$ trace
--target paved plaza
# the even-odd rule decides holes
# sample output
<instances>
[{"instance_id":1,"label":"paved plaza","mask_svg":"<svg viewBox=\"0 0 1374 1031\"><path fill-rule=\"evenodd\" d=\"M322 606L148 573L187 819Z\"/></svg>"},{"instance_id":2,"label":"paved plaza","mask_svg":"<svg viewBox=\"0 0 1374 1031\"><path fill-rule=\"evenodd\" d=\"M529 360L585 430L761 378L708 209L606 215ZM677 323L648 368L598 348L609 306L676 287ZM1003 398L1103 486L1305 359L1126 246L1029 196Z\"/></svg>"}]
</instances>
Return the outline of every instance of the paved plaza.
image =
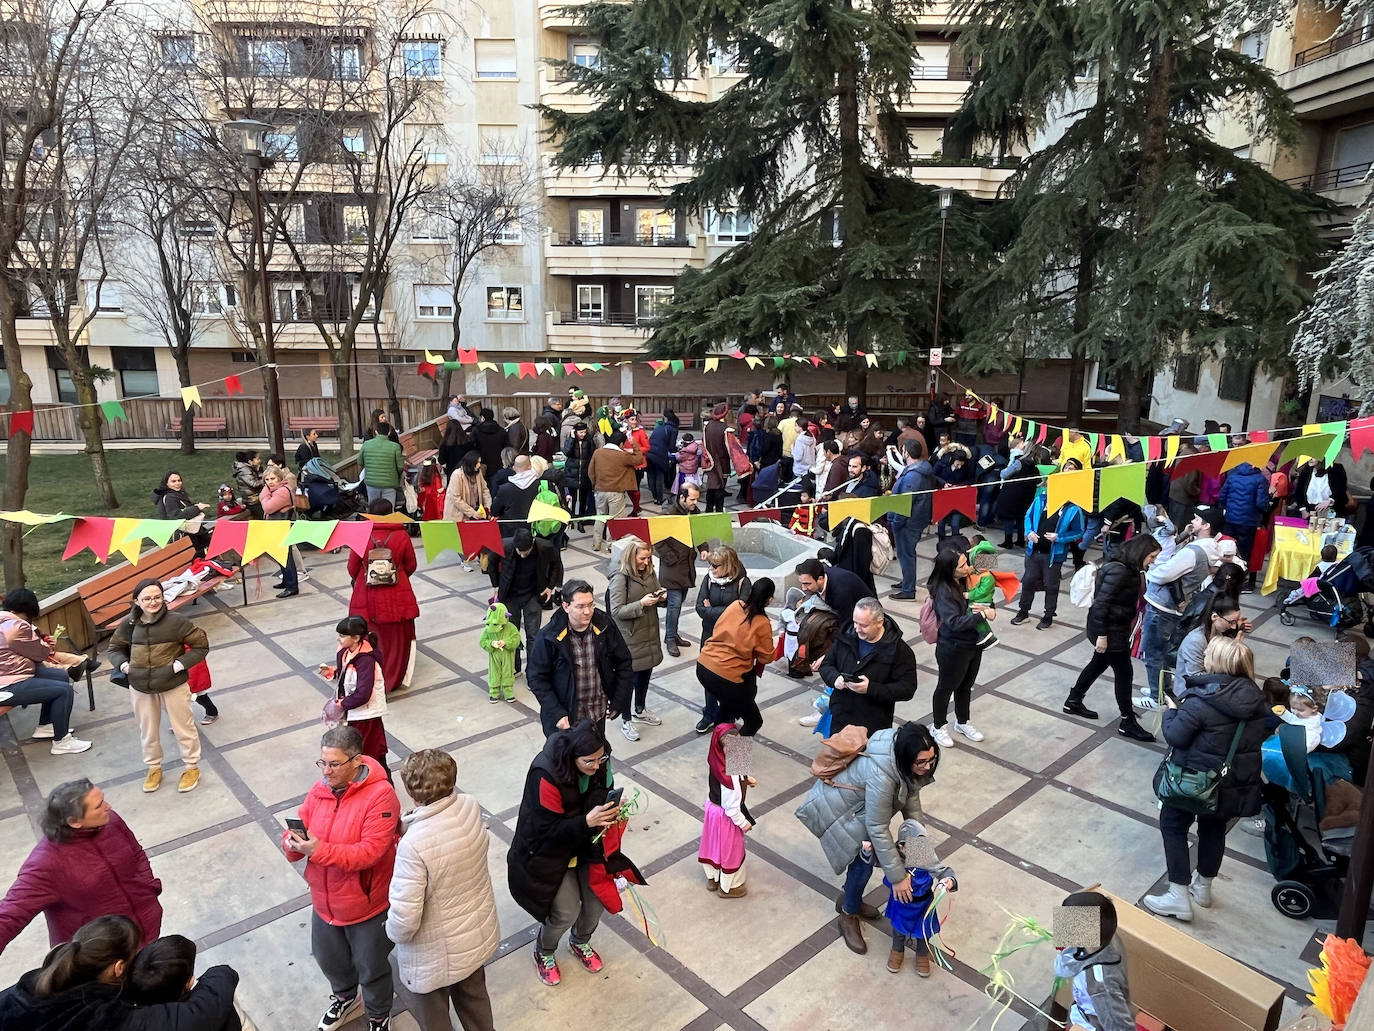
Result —
<instances>
[{"instance_id":1,"label":"paved plaza","mask_svg":"<svg viewBox=\"0 0 1374 1031\"><path fill-rule=\"evenodd\" d=\"M560 950L563 984L554 990L537 982L528 949L535 926L507 894L505 863L526 771L543 740L533 699L520 679L517 704L489 704L479 633L490 586L448 554L412 579L421 607L415 683L392 697L385 721L395 758L424 747L442 747L456 754L461 788L480 799L492 833L490 860L504 942L486 970L498 1027L507 1031L587 1024L601 1029L805 1029L918 1026L931 1031L989 1029L1000 1010L983 993L982 969L1015 912L1045 921L1066 893L1092 882L1134 902L1164 881L1164 866L1150 779L1164 749L1118 738L1107 679L1087 699L1105 717L1096 725L1060 714L1066 691L1091 652L1065 583L1058 622L1047 632L997 621L1000 643L985 653L972 711L985 742L955 741L922 799L940 854L958 873L960 888L942 936L955 953L954 971L918 981L910 962L899 976L886 971L887 935L868 925L869 955L853 955L837 936L834 905L841 883L793 812L812 782L807 769L818 740L796 720L808 710L813 687L770 670L759 682L764 721L756 750L746 899L728 902L705 890L696 856L706 784L705 741L692 732L700 702L692 648L657 669L649 701L665 722L633 744L611 730L617 781L640 789L646 801L623 846L649 878L642 892L656 913L665 941L658 949L626 918L608 916L594 939L607 965L591 976ZM36 708L0 721L0 883L8 884L33 844L42 796L62 780L90 775L148 849L163 885L164 929L197 939L203 964L230 963L242 975L238 999L264 1031L307 1031L315 1026L329 992L309 953L309 899L303 880L278 849L283 823L315 779L325 686L312 670L335 655L334 623L346 613L349 587L342 558L312 554L300 597L278 601L265 583L246 608L231 590L185 610L208 632L219 722L205 729L202 784L187 796L175 793L175 760L160 792L144 795L138 737L125 692L98 678L96 713L77 712L75 730L95 746L82 756L50 756L46 743L30 743ZM1293 1013L1306 987L1304 950L1318 924L1288 920L1273 909L1261 840L1233 831L1211 910L1200 910L1187 932L1284 983ZM1246 595L1260 675L1280 669L1290 640L1306 628L1284 628L1258 595ZM917 696L898 708L898 718L926 721L936 676L932 648L918 639L917 601L890 605L921 661ZM1024 951L1007 964L1019 993L1039 1003L1050 990L1053 952L1046 946ZM5 985L37 964L46 950L46 928L40 918L0 958ZM604 586L603 559L576 533L566 570ZM1034 1014L1019 1002L997 1027L1021 1028ZM697 643L698 622L687 607L682 632ZM928 572L933 541L921 543L921 574ZM1004 552L1000 564L1020 572L1020 558ZM875 876L868 899L879 903L883 889Z\"/></svg>"}]
</instances>

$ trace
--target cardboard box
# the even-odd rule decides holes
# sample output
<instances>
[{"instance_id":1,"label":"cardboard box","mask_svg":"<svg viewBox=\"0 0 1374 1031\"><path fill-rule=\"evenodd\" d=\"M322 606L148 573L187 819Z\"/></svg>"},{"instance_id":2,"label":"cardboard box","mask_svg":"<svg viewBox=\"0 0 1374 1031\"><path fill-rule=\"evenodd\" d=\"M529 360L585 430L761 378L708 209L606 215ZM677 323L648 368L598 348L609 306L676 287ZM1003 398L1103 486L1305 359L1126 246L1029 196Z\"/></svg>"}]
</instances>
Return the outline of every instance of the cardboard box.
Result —
<instances>
[{"instance_id":1,"label":"cardboard box","mask_svg":"<svg viewBox=\"0 0 1374 1031\"><path fill-rule=\"evenodd\" d=\"M1132 1005L1173 1031L1277 1031L1282 1009L1284 991L1278 983L1180 931L1168 922L1104 891L1115 905L1118 918L1118 933L1124 948ZM1052 1015L1061 1019L1072 1002L1071 985L1063 984L1055 997Z\"/></svg>"}]
</instances>

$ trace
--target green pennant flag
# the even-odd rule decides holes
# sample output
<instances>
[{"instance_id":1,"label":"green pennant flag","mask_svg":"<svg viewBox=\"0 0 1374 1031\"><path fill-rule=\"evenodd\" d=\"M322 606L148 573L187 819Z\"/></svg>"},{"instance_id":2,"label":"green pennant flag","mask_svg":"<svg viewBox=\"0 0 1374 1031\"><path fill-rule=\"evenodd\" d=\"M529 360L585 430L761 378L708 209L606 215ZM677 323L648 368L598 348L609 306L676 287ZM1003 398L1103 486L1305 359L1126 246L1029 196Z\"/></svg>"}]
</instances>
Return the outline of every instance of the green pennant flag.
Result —
<instances>
[{"instance_id":1,"label":"green pennant flag","mask_svg":"<svg viewBox=\"0 0 1374 1031\"><path fill-rule=\"evenodd\" d=\"M1027 419L1025 423L1024 434L1026 441L1031 442L1035 442L1036 427L1036 423L1032 420Z\"/></svg>"},{"instance_id":2,"label":"green pennant flag","mask_svg":"<svg viewBox=\"0 0 1374 1031\"><path fill-rule=\"evenodd\" d=\"M321 520L297 519L291 526L284 541L285 546L307 543L322 551L338 524L338 520Z\"/></svg>"},{"instance_id":3,"label":"green pennant flag","mask_svg":"<svg viewBox=\"0 0 1374 1031\"><path fill-rule=\"evenodd\" d=\"M1227 436L1222 433L1208 433L1206 437L1209 449L1214 452L1224 450L1228 448L1229 444Z\"/></svg>"},{"instance_id":4,"label":"green pennant flag","mask_svg":"<svg viewBox=\"0 0 1374 1031\"><path fill-rule=\"evenodd\" d=\"M514 362L503 362L502 364L503 374L507 377L513 377L518 376L518 363Z\"/></svg>"},{"instance_id":5,"label":"green pennant flag","mask_svg":"<svg viewBox=\"0 0 1374 1031\"><path fill-rule=\"evenodd\" d=\"M1087 432L1086 437L1087 435L1094 457L1097 453L1098 447L1099 434L1094 432Z\"/></svg>"},{"instance_id":6,"label":"green pennant flag","mask_svg":"<svg viewBox=\"0 0 1374 1031\"><path fill-rule=\"evenodd\" d=\"M1037 465L1038 472L1043 476L1047 476L1059 472L1058 467L1052 464L1045 465Z\"/></svg>"},{"instance_id":7,"label":"green pennant flag","mask_svg":"<svg viewBox=\"0 0 1374 1031\"><path fill-rule=\"evenodd\" d=\"M877 518L884 514L892 513L910 518L913 494L896 494L883 496L873 500L873 518Z\"/></svg>"},{"instance_id":8,"label":"green pennant flag","mask_svg":"<svg viewBox=\"0 0 1374 1031\"><path fill-rule=\"evenodd\" d=\"M146 538L155 542L159 547L166 546L170 539L182 525L183 520L144 519L138 522L130 531L125 540L139 540Z\"/></svg>"},{"instance_id":9,"label":"green pennant flag","mask_svg":"<svg viewBox=\"0 0 1374 1031\"><path fill-rule=\"evenodd\" d=\"M110 400L99 403L101 410L107 421L112 422L119 420L128 421L128 417L120 401L116 400Z\"/></svg>"},{"instance_id":10,"label":"green pennant flag","mask_svg":"<svg viewBox=\"0 0 1374 1031\"><path fill-rule=\"evenodd\" d=\"M564 378L566 375L566 371L562 363L551 363L550 370L554 378Z\"/></svg>"},{"instance_id":11,"label":"green pennant flag","mask_svg":"<svg viewBox=\"0 0 1374 1031\"><path fill-rule=\"evenodd\" d=\"M773 362L775 370L783 369L786 365L786 359L783 357L774 357Z\"/></svg>"},{"instance_id":12,"label":"green pennant flag","mask_svg":"<svg viewBox=\"0 0 1374 1031\"><path fill-rule=\"evenodd\" d=\"M1329 432L1334 435L1332 442L1325 455L1325 461L1329 465L1335 462L1341 450L1345 443L1347 423L1343 421L1334 421L1320 424L1321 432Z\"/></svg>"},{"instance_id":13,"label":"green pennant flag","mask_svg":"<svg viewBox=\"0 0 1374 1031\"><path fill-rule=\"evenodd\" d=\"M592 367L593 371L598 372L602 371L605 367L603 363L592 363Z\"/></svg>"},{"instance_id":14,"label":"green pennant flag","mask_svg":"<svg viewBox=\"0 0 1374 1031\"><path fill-rule=\"evenodd\" d=\"M907 362L908 352L905 350L898 350L895 360L895 364L899 366L904 364Z\"/></svg>"},{"instance_id":15,"label":"green pennant flag","mask_svg":"<svg viewBox=\"0 0 1374 1031\"><path fill-rule=\"evenodd\" d=\"M709 514L698 514L689 516L689 521L693 546L698 546L714 539L727 543L733 542L733 516L728 513L711 513Z\"/></svg>"},{"instance_id":16,"label":"green pennant flag","mask_svg":"<svg viewBox=\"0 0 1374 1031\"><path fill-rule=\"evenodd\" d=\"M462 550L457 522L439 520L421 522L420 527L427 563L431 563L446 551L451 550L460 555Z\"/></svg>"},{"instance_id":17,"label":"green pennant flag","mask_svg":"<svg viewBox=\"0 0 1374 1031\"><path fill-rule=\"evenodd\" d=\"M1098 507L1100 511L1120 497L1144 505L1147 463L1131 463L1114 466L1104 466L1099 471L1099 490Z\"/></svg>"},{"instance_id":18,"label":"green pennant flag","mask_svg":"<svg viewBox=\"0 0 1374 1031\"><path fill-rule=\"evenodd\" d=\"M685 361L680 359L675 359L670 361L670 367L672 375L676 375L685 370Z\"/></svg>"}]
</instances>

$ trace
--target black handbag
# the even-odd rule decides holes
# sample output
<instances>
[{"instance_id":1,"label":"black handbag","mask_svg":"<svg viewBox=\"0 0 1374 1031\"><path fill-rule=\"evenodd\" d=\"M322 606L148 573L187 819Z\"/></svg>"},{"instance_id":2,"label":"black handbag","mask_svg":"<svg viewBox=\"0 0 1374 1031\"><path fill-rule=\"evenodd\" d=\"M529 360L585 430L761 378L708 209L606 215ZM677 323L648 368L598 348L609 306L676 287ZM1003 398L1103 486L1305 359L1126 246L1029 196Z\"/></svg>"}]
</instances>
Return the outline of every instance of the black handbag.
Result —
<instances>
[{"instance_id":1,"label":"black handbag","mask_svg":"<svg viewBox=\"0 0 1374 1031\"><path fill-rule=\"evenodd\" d=\"M1221 767L1216 770L1191 770L1173 761L1173 747L1168 751L1155 775L1154 792L1162 803L1195 815L1212 815L1218 811L1220 784L1230 769L1246 723L1242 720L1237 726L1229 750Z\"/></svg>"}]
</instances>

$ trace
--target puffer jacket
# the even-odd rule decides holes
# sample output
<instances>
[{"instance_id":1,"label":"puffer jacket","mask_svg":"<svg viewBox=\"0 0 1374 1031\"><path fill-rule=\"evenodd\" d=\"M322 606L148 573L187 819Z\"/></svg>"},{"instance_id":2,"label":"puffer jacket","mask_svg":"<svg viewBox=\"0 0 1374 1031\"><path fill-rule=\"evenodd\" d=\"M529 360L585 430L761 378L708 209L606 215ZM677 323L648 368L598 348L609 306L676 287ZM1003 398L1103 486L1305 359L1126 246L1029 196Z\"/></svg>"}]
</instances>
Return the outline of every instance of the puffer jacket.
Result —
<instances>
[{"instance_id":1,"label":"puffer jacket","mask_svg":"<svg viewBox=\"0 0 1374 1031\"><path fill-rule=\"evenodd\" d=\"M261 470L254 468L249 462L235 461L233 467L234 492L239 503L251 508L257 505L258 496L262 488L262 477Z\"/></svg>"},{"instance_id":2,"label":"puffer jacket","mask_svg":"<svg viewBox=\"0 0 1374 1031\"><path fill-rule=\"evenodd\" d=\"M1067 556L1070 545L1081 540L1085 527L1085 517L1082 509L1073 503L1064 502L1058 511L1055 526L1055 540L1051 543L1050 564L1061 564ZM1047 503L1046 491L1039 490L1025 515L1022 529L1027 534L1025 555L1031 555L1034 546L1028 535L1037 531Z\"/></svg>"},{"instance_id":3,"label":"puffer jacket","mask_svg":"<svg viewBox=\"0 0 1374 1031\"><path fill-rule=\"evenodd\" d=\"M695 569L696 550L690 545L673 538L665 538L653 546L659 561L659 575L662 586L668 589L689 589L696 584ZM680 499L675 497L663 515L686 516L692 514L682 507Z\"/></svg>"},{"instance_id":4,"label":"puffer jacket","mask_svg":"<svg viewBox=\"0 0 1374 1031\"><path fill-rule=\"evenodd\" d=\"M1102 564L1096 574L1093 598L1086 618L1086 634L1088 641L1094 645L1099 636L1107 636L1107 651L1130 650L1132 633L1143 588L1140 571L1122 561L1110 561Z\"/></svg>"},{"instance_id":5,"label":"puffer jacket","mask_svg":"<svg viewBox=\"0 0 1374 1031\"><path fill-rule=\"evenodd\" d=\"M402 836L397 849L389 893L390 907L386 923L387 937L396 944L396 958L401 981L414 993L430 993L460 982L482 966L499 945L500 933L493 889L487 863L489 835L483 823L481 807L474 797L456 791L402 817Z\"/></svg>"},{"instance_id":6,"label":"puffer jacket","mask_svg":"<svg viewBox=\"0 0 1374 1031\"><path fill-rule=\"evenodd\" d=\"M679 426L676 415L665 411L664 418L653 429L649 439L646 457L648 464L666 472L671 468L672 456L677 452L677 441Z\"/></svg>"},{"instance_id":7,"label":"puffer jacket","mask_svg":"<svg viewBox=\"0 0 1374 1031\"><path fill-rule=\"evenodd\" d=\"M630 653L632 668L635 672L652 669L663 661L660 633L659 605L644 607L640 600L660 589L660 583L651 566L647 572L626 574L618 570L611 576L607 589L607 608L621 634Z\"/></svg>"},{"instance_id":8,"label":"puffer jacket","mask_svg":"<svg viewBox=\"0 0 1374 1031\"><path fill-rule=\"evenodd\" d=\"M183 616L164 607L152 622L144 622L138 609L117 626L112 637L107 658L116 670L126 661L130 666L128 677L131 689L148 694L159 694L187 683L187 670L205 660L210 647L205 631ZM179 663L180 669L174 668L174 663Z\"/></svg>"},{"instance_id":9,"label":"puffer jacket","mask_svg":"<svg viewBox=\"0 0 1374 1031\"><path fill-rule=\"evenodd\" d=\"M1104 948L1084 958L1078 958L1078 949L1065 949L1056 955L1054 970L1056 977L1075 983L1080 976L1084 978L1083 986L1092 1003L1093 1014L1083 1013L1076 1005L1071 1017L1083 1017L1089 1021L1088 1026L1093 1031L1112 1031L1136 1026L1134 1012L1130 1003L1126 963L1119 936L1114 935Z\"/></svg>"},{"instance_id":10,"label":"puffer jacket","mask_svg":"<svg viewBox=\"0 0 1374 1031\"><path fill-rule=\"evenodd\" d=\"M1188 677L1177 709L1166 709L1163 715L1162 734L1173 751L1173 762L1192 770L1219 770L1224 763L1239 721L1247 721L1230 769L1220 783L1217 815L1227 819L1257 815L1261 806L1261 746L1270 733L1264 721L1268 713L1259 688L1248 678L1219 673Z\"/></svg>"},{"instance_id":11,"label":"puffer jacket","mask_svg":"<svg viewBox=\"0 0 1374 1031\"><path fill-rule=\"evenodd\" d=\"M201 513L199 508L184 490L174 491L168 488L158 487L151 492L150 497L154 505L159 519L172 520L188 520Z\"/></svg>"},{"instance_id":12,"label":"puffer jacket","mask_svg":"<svg viewBox=\"0 0 1374 1031\"><path fill-rule=\"evenodd\" d=\"M0 993L0 1026L7 1031L88 1031L92 1029L118 1026L122 1011L119 985L90 982L47 996L38 996L35 986L41 971L35 968L23 974L16 984Z\"/></svg>"},{"instance_id":13,"label":"puffer jacket","mask_svg":"<svg viewBox=\"0 0 1374 1031\"><path fill-rule=\"evenodd\" d=\"M702 580L695 603L695 609L702 621L702 642L709 640L719 617L732 602L748 599L752 585L750 578L743 574L738 578L723 582L716 580L708 573Z\"/></svg>"},{"instance_id":14,"label":"puffer jacket","mask_svg":"<svg viewBox=\"0 0 1374 1031\"><path fill-rule=\"evenodd\" d=\"M1217 496L1217 502L1222 509L1227 524L1240 530L1258 526L1267 511L1269 502L1269 481L1263 472L1250 463L1242 463L1228 473Z\"/></svg>"},{"instance_id":15,"label":"puffer jacket","mask_svg":"<svg viewBox=\"0 0 1374 1031\"><path fill-rule=\"evenodd\" d=\"M221 1031L241 1031L242 1024L234 1005L234 996L239 980L238 972L226 965L216 965L196 977L194 987L180 999L174 1002L140 1006L125 1001L121 1003L122 1021L117 1025L120 1031ZM101 1027L112 1025L91 1025Z\"/></svg>"},{"instance_id":16,"label":"puffer jacket","mask_svg":"<svg viewBox=\"0 0 1374 1031\"><path fill-rule=\"evenodd\" d=\"M588 468L596 449L595 441L589 435L580 441L574 437L568 441L564 449L565 457L564 469L566 485L570 491L589 488L591 484Z\"/></svg>"},{"instance_id":17,"label":"puffer jacket","mask_svg":"<svg viewBox=\"0 0 1374 1031\"><path fill-rule=\"evenodd\" d=\"M396 845L400 822L400 802L380 763L365 754L358 757L368 776L351 781L338 798L322 779L316 781L297 812L311 837L320 843L308 859L304 872L315 912L330 926L347 926L363 922L384 911L389 903L389 887L396 855ZM289 832L283 834L282 847L289 861L294 862L306 857L288 847Z\"/></svg>"},{"instance_id":18,"label":"puffer jacket","mask_svg":"<svg viewBox=\"0 0 1374 1031\"><path fill-rule=\"evenodd\" d=\"M832 779L849 787L837 787L817 779L795 815L818 838L834 872L842 873L858 854L864 841L872 841L877 860L888 880L895 885L907 875L891 831L892 817L900 811L904 819L920 819L923 814L918 790L933 781L930 775L917 776L914 789L899 775L893 750L896 730L881 730L869 738L866 748L845 770Z\"/></svg>"},{"instance_id":19,"label":"puffer jacket","mask_svg":"<svg viewBox=\"0 0 1374 1031\"><path fill-rule=\"evenodd\" d=\"M896 702L914 699L917 687L917 664L912 648L903 640L901 629L890 616L884 616L884 634L868 654L861 658L857 632L852 623L844 627L827 653L820 671L821 679L831 688L838 676L848 681L868 677L868 691L861 694L846 689L835 691L830 700L831 734L849 725L863 725L870 734L892 728Z\"/></svg>"}]
</instances>

